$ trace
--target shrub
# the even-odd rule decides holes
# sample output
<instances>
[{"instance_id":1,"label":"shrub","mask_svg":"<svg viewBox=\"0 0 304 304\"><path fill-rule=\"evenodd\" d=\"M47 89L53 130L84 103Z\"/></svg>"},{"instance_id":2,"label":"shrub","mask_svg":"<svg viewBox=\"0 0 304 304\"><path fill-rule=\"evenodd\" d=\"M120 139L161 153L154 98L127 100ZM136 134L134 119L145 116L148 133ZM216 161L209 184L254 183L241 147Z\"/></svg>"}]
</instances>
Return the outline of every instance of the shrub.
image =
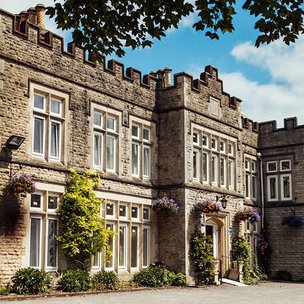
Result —
<instances>
[{"instance_id":1,"label":"shrub","mask_svg":"<svg viewBox=\"0 0 304 304\"><path fill-rule=\"evenodd\" d=\"M292 275L289 271L285 270L280 270L276 272L274 278L278 280L285 281L291 281L293 280Z\"/></svg>"},{"instance_id":2,"label":"shrub","mask_svg":"<svg viewBox=\"0 0 304 304\"><path fill-rule=\"evenodd\" d=\"M11 288L10 284L8 284L4 287L0 288L0 295L7 295L11 292Z\"/></svg>"},{"instance_id":3,"label":"shrub","mask_svg":"<svg viewBox=\"0 0 304 304\"><path fill-rule=\"evenodd\" d=\"M47 291L51 286L51 282L52 282L51 278L48 273L29 267L27 268L23 268L18 270L15 274L12 279L13 286L12 287L13 292L20 294L34 294L43 293Z\"/></svg>"},{"instance_id":4,"label":"shrub","mask_svg":"<svg viewBox=\"0 0 304 304\"><path fill-rule=\"evenodd\" d=\"M164 274L164 268L165 267L161 266L150 265L147 269L143 269L134 275L133 280L136 283L141 286L154 287L161 287L165 285Z\"/></svg>"},{"instance_id":5,"label":"shrub","mask_svg":"<svg viewBox=\"0 0 304 304\"><path fill-rule=\"evenodd\" d=\"M62 277L59 281L58 283L59 287L60 290L70 292L75 292L84 291L89 289L91 285L91 279L88 273L84 271L78 269L76 270L68 270Z\"/></svg>"},{"instance_id":6,"label":"shrub","mask_svg":"<svg viewBox=\"0 0 304 304\"><path fill-rule=\"evenodd\" d=\"M214 281L214 265L215 259L213 256L213 245L212 240L210 236L206 236L197 229L192 235L190 243L190 256L193 262L195 271L196 279L196 285L208 284Z\"/></svg>"},{"instance_id":7,"label":"shrub","mask_svg":"<svg viewBox=\"0 0 304 304\"><path fill-rule=\"evenodd\" d=\"M118 277L116 273L112 271L100 271L94 275L92 279L92 285L94 289L100 290L109 289L114 290L118 288L119 281Z\"/></svg>"},{"instance_id":8,"label":"shrub","mask_svg":"<svg viewBox=\"0 0 304 304\"><path fill-rule=\"evenodd\" d=\"M182 273L179 273L175 274L175 277L171 284L171 285L176 286L182 286L186 285L186 276Z\"/></svg>"}]
</instances>

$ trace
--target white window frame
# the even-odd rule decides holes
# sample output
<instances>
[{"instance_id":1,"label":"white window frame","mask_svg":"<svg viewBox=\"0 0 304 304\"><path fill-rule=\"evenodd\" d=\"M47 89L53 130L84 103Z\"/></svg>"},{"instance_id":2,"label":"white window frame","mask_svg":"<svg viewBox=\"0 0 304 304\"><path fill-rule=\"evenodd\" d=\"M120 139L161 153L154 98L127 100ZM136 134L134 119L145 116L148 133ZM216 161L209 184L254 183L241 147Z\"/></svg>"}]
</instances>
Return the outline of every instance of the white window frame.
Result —
<instances>
[{"instance_id":1,"label":"white window frame","mask_svg":"<svg viewBox=\"0 0 304 304\"><path fill-rule=\"evenodd\" d=\"M137 177L141 176L140 175L140 168L141 170L140 161L140 144L137 142L132 142L131 145L131 172L132 176ZM133 158L133 146L136 147L137 151L137 157L135 158ZM136 161L137 167L137 172L134 172L133 169L133 161Z\"/></svg>"},{"instance_id":2,"label":"white window frame","mask_svg":"<svg viewBox=\"0 0 304 304\"><path fill-rule=\"evenodd\" d=\"M140 219L140 206L138 205L132 204L131 207L131 212L130 216L132 221L139 221ZM132 208L137 208L137 217L133 217L132 214Z\"/></svg>"},{"instance_id":3,"label":"white window frame","mask_svg":"<svg viewBox=\"0 0 304 304\"><path fill-rule=\"evenodd\" d=\"M61 158L61 144L62 146L61 137L61 131L62 125L60 121L56 120L55 120L51 118L50 120L49 129L49 158L53 160L60 160ZM54 123L59 126L59 132L58 137L59 135L58 142L58 156L52 156L51 153L51 141L52 143L51 136L51 129L52 123Z\"/></svg>"},{"instance_id":4,"label":"white window frame","mask_svg":"<svg viewBox=\"0 0 304 304\"><path fill-rule=\"evenodd\" d=\"M199 141L200 143L199 138L200 136L198 131L194 130L196 131L193 131L192 136L193 145L198 146L199 146ZM194 140L195 134L196 134L197 141Z\"/></svg>"},{"instance_id":5,"label":"white window frame","mask_svg":"<svg viewBox=\"0 0 304 304\"><path fill-rule=\"evenodd\" d=\"M46 111L46 95L42 94L43 93L34 92L33 95L33 109L38 112L45 113ZM43 109L42 109L35 107L35 103L34 101L35 95L42 97L43 97Z\"/></svg>"},{"instance_id":6,"label":"white window frame","mask_svg":"<svg viewBox=\"0 0 304 304\"><path fill-rule=\"evenodd\" d=\"M147 145L143 145L142 158L143 177L145 179L150 179L151 175L151 147ZM148 150L149 151L148 166L147 164L148 170L148 174L145 174L145 157L144 158L145 154L145 150Z\"/></svg>"},{"instance_id":7,"label":"white window frame","mask_svg":"<svg viewBox=\"0 0 304 304\"><path fill-rule=\"evenodd\" d=\"M130 230L131 228L130 235L130 265L131 271L134 271L139 270L140 260L139 261L140 257L139 252L140 248L140 244L139 239L140 241L140 226L138 224L134 224L134 223L130 225ZM132 266L132 236L133 230L132 232L133 227L136 227L137 229L137 245L136 256L137 264L134 268L134 266Z\"/></svg>"},{"instance_id":8,"label":"white window frame","mask_svg":"<svg viewBox=\"0 0 304 304\"><path fill-rule=\"evenodd\" d=\"M50 113L52 117L60 117L58 118L62 117L62 100L58 98L50 97ZM54 112L53 113L51 109L52 103L52 101L58 102L59 104L59 113Z\"/></svg>"},{"instance_id":9,"label":"white window frame","mask_svg":"<svg viewBox=\"0 0 304 304\"><path fill-rule=\"evenodd\" d=\"M203 150L202 157L202 177L203 183L208 184L209 184L210 180L209 170L210 158L210 154L208 152L204 151ZM203 159L204 155L206 155L206 180L204 180L204 176Z\"/></svg>"},{"instance_id":10,"label":"white window frame","mask_svg":"<svg viewBox=\"0 0 304 304\"><path fill-rule=\"evenodd\" d=\"M107 220L108 218L112 219L116 218L115 215L116 208L115 207L117 203L116 203L112 201L106 201L105 204L105 216ZM113 205L113 215L111 215L107 214L107 204Z\"/></svg>"},{"instance_id":11,"label":"white window frame","mask_svg":"<svg viewBox=\"0 0 304 304\"><path fill-rule=\"evenodd\" d=\"M45 271L57 271L58 267L58 245L57 243L56 250L56 266L49 266L47 265L48 259L48 239L49 221L50 220L55 220L57 223L57 228L56 235L58 235L59 231L59 220L58 218L51 215L49 217L48 215L46 219L45 244ZM47 201L46 203L48 203Z\"/></svg>"},{"instance_id":12,"label":"white window frame","mask_svg":"<svg viewBox=\"0 0 304 304\"><path fill-rule=\"evenodd\" d=\"M235 189L235 160L230 158L228 158L228 179L229 179L228 183L229 189ZM232 162L232 168L230 165Z\"/></svg>"},{"instance_id":13,"label":"white window frame","mask_svg":"<svg viewBox=\"0 0 304 304\"><path fill-rule=\"evenodd\" d=\"M222 188L226 188L227 186L227 168L226 157L220 157L220 185ZM221 170L222 172L221 167L221 160L223 160L224 178L224 183L222 183Z\"/></svg>"},{"instance_id":14,"label":"white window frame","mask_svg":"<svg viewBox=\"0 0 304 304\"><path fill-rule=\"evenodd\" d=\"M281 196L281 200L284 201L292 200L292 182L291 184L292 179L291 174L281 174L280 177L280 182ZM283 181L284 177L288 177L289 179L289 187L290 197L285 197L284 194L284 183Z\"/></svg>"},{"instance_id":15,"label":"white window frame","mask_svg":"<svg viewBox=\"0 0 304 304\"><path fill-rule=\"evenodd\" d=\"M119 219L127 220L128 218L128 212L129 214L128 210L129 212L128 204L120 202L119 205L118 215ZM126 215L124 216L120 215L120 209L121 207L125 207L126 213Z\"/></svg>"},{"instance_id":16,"label":"white window frame","mask_svg":"<svg viewBox=\"0 0 304 304\"><path fill-rule=\"evenodd\" d=\"M106 136L106 171L109 172L116 172L116 153L117 137L112 134L107 133ZM114 142L113 149L114 149L113 154L113 168L109 168L108 165L108 157L107 153L108 145L108 138L113 138Z\"/></svg>"},{"instance_id":17,"label":"white window frame","mask_svg":"<svg viewBox=\"0 0 304 304\"><path fill-rule=\"evenodd\" d=\"M38 215L32 214L30 217L29 234L30 238L29 236L29 258L28 263L29 267L31 267L37 269L41 269L42 265L41 266L42 254L42 235L43 233L42 228L42 224L43 218L42 220L42 215ZM31 220L34 219L38 219L40 223L40 227L39 244L38 264L40 265L36 266L31 265L30 261L31 257Z\"/></svg>"},{"instance_id":18,"label":"white window frame","mask_svg":"<svg viewBox=\"0 0 304 304\"><path fill-rule=\"evenodd\" d=\"M192 164L192 174L193 180L198 181L200 180L201 166L200 167L201 162L200 155L200 150L196 148L196 150L194 147L193 151ZM194 164L194 156L196 153L196 161ZM194 166L196 167L196 175L193 173L195 173Z\"/></svg>"},{"instance_id":19,"label":"white window frame","mask_svg":"<svg viewBox=\"0 0 304 304\"><path fill-rule=\"evenodd\" d=\"M216 160L214 164L215 168L211 168L211 179L212 185L218 186L219 184L219 159L218 155L214 154L212 154L211 157L211 166L213 167L213 159L215 159ZM214 180L213 178L212 171L214 169Z\"/></svg>"},{"instance_id":20,"label":"white window frame","mask_svg":"<svg viewBox=\"0 0 304 304\"><path fill-rule=\"evenodd\" d=\"M143 206L142 211L142 218L143 222L149 222L150 220L150 215L151 211L150 207L147 206ZM145 209L148 210L148 217L146 220L144 217L144 211Z\"/></svg>"},{"instance_id":21,"label":"white window frame","mask_svg":"<svg viewBox=\"0 0 304 304\"><path fill-rule=\"evenodd\" d=\"M271 175L267 176L267 195L268 201L278 201L278 194L279 196L278 189L278 176L276 175ZM276 180L276 185L275 189L276 193L276 197L275 198L271 198L270 195L270 179L273 178Z\"/></svg>"},{"instance_id":22,"label":"white window frame","mask_svg":"<svg viewBox=\"0 0 304 304\"><path fill-rule=\"evenodd\" d=\"M266 169L267 173L271 173L278 172L278 166L277 161L267 161L266 164ZM275 164L276 168L274 170L270 170L269 167L270 164Z\"/></svg>"},{"instance_id":23,"label":"white window frame","mask_svg":"<svg viewBox=\"0 0 304 304\"><path fill-rule=\"evenodd\" d=\"M32 145L32 154L41 158L44 158L45 154L45 142L46 132L45 124L46 126L45 117L34 114L33 117L33 128ZM34 151L35 135L35 120L36 118L42 120L43 122L43 126L42 143L42 153L39 153Z\"/></svg>"},{"instance_id":24,"label":"white window frame","mask_svg":"<svg viewBox=\"0 0 304 304\"><path fill-rule=\"evenodd\" d=\"M93 166L96 168L102 169L103 167L103 161L104 155L103 151L104 141L104 132L94 131L93 138ZM99 165L95 163L95 136L97 136L99 137L100 145L100 157L99 161L100 163Z\"/></svg>"},{"instance_id":25,"label":"white window frame","mask_svg":"<svg viewBox=\"0 0 304 304\"><path fill-rule=\"evenodd\" d=\"M148 231L147 236L147 265L144 265L144 250L142 250L142 252L141 256L142 260L141 264L142 268L148 268L151 263L151 227L149 226L145 226L144 224L143 229L143 230L146 229ZM142 244L142 248L144 248L144 244ZM143 241L144 240L142 236L142 243Z\"/></svg>"},{"instance_id":26,"label":"white window frame","mask_svg":"<svg viewBox=\"0 0 304 304\"><path fill-rule=\"evenodd\" d=\"M118 268L119 270L123 270L127 269L128 265L128 226L129 225L120 223L118 226ZM120 228L124 228L125 232L124 237L124 253L123 251L124 259L124 265L120 265L120 259L119 255L120 247L119 249L120 243Z\"/></svg>"},{"instance_id":27,"label":"white window frame","mask_svg":"<svg viewBox=\"0 0 304 304\"><path fill-rule=\"evenodd\" d=\"M291 160L287 159L283 160L280 160L280 171L282 172L286 172L291 171ZM283 169L282 166L283 162L288 162L289 164L289 168L287 169Z\"/></svg>"}]
</instances>

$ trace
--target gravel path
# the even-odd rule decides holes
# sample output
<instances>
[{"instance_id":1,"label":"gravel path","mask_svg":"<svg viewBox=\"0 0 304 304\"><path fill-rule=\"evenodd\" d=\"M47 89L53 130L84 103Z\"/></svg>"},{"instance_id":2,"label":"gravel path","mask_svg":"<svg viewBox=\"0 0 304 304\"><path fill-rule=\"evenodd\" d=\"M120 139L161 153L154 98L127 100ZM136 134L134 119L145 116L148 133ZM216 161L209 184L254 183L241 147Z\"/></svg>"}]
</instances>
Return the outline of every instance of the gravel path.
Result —
<instances>
[{"instance_id":1,"label":"gravel path","mask_svg":"<svg viewBox=\"0 0 304 304\"><path fill-rule=\"evenodd\" d=\"M201 288L163 289L129 292L118 292L106 293L95 295L49 298L29 299L25 300L11 301L0 300L0 304L6 303L11 304L15 303L24 304L46 304L50 303L65 304L163 304L224 304L228 303L247 304L304 304L304 284L300 283L290 283L268 282L256 286L236 287L228 285L204 287Z\"/></svg>"}]
</instances>

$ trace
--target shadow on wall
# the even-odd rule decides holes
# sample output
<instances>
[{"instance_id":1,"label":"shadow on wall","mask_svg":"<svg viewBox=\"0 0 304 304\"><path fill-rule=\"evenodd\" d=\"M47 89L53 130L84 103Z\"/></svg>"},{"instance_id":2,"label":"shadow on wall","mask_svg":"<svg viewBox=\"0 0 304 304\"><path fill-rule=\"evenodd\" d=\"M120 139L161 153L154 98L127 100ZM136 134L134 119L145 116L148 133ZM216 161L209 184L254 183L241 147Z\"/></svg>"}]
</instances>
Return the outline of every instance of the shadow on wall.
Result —
<instances>
[{"instance_id":1,"label":"shadow on wall","mask_svg":"<svg viewBox=\"0 0 304 304\"><path fill-rule=\"evenodd\" d=\"M16 234L17 224L21 215L20 210L20 201L19 196L14 193L11 193L7 188L5 189L4 189L3 193L0 197L0 235L12 235Z\"/></svg>"}]
</instances>

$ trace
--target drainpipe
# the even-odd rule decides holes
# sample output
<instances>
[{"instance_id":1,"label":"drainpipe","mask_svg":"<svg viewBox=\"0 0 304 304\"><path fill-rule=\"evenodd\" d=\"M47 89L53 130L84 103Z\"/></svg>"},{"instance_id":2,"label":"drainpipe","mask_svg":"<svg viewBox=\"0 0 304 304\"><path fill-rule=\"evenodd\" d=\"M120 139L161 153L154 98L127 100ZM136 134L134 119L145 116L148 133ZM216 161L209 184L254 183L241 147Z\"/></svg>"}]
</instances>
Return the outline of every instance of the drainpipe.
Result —
<instances>
[{"instance_id":1,"label":"drainpipe","mask_svg":"<svg viewBox=\"0 0 304 304\"><path fill-rule=\"evenodd\" d=\"M260 162L260 181L261 199L261 227L263 231L265 224L265 212L264 195L264 191L263 174L263 168L262 155L259 151L257 154L257 156Z\"/></svg>"}]
</instances>

